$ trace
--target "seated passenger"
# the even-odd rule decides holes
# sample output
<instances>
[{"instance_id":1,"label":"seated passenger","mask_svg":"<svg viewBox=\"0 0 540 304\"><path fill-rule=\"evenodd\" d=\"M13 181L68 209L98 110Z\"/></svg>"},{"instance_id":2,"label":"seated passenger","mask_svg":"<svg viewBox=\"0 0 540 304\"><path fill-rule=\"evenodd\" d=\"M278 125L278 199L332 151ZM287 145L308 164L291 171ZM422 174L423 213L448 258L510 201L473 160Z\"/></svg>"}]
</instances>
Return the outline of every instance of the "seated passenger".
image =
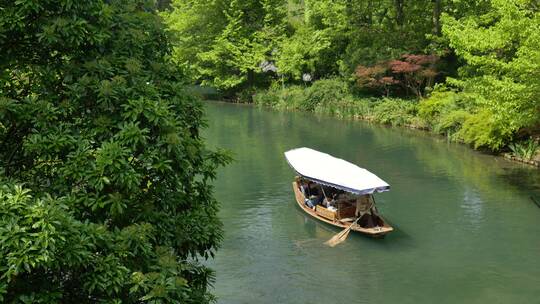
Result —
<instances>
[{"instance_id":1,"label":"seated passenger","mask_svg":"<svg viewBox=\"0 0 540 304\"><path fill-rule=\"evenodd\" d=\"M311 200L307 198L305 200L306 207L307 205L308 207L313 209L315 206Z\"/></svg>"},{"instance_id":2,"label":"seated passenger","mask_svg":"<svg viewBox=\"0 0 540 304\"><path fill-rule=\"evenodd\" d=\"M310 199L306 199L305 202L307 206L313 209L315 209L315 206L321 203L322 197L318 197L318 196L313 195L308 198Z\"/></svg>"},{"instance_id":3,"label":"seated passenger","mask_svg":"<svg viewBox=\"0 0 540 304\"><path fill-rule=\"evenodd\" d=\"M327 208L335 206L335 199L332 198L330 199L326 197L323 200L322 205Z\"/></svg>"}]
</instances>

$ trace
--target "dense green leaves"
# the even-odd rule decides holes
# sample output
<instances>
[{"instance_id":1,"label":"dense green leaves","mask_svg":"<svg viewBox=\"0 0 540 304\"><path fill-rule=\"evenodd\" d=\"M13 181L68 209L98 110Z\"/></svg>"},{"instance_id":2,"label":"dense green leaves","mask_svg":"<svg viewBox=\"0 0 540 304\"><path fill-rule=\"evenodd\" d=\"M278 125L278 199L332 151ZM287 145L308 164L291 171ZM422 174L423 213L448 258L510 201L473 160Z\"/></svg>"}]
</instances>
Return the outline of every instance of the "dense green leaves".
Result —
<instances>
[{"instance_id":1,"label":"dense green leaves","mask_svg":"<svg viewBox=\"0 0 540 304\"><path fill-rule=\"evenodd\" d=\"M448 37L451 47L468 63L459 71L462 77L458 79L450 79L449 83L463 90L464 94L473 95L479 110L464 126L463 139L477 146L484 146L494 149L500 149L519 130L536 125L540 122L540 12L535 1L518 0L508 1L491 0L492 9L486 14L473 17L467 17L457 20L448 16L444 18L443 33Z\"/></svg>"},{"instance_id":2,"label":"dense green leaves","mask_svg":"<svg viewBox=\"0 0 540 304\"><path fill-rule=\"evenodd\" d=\"M204 126L202 106L185 91L185 83L209 85L228 93L241 93L248 99L257 88L271 88L265 93L254 94L256 103L289 109L297 109L429 129L480 149L501 150L513 141L537 136L540 122L540 9L536 0L421 0L353 0L256 0L175 0L168 11L157 14L155 1L139 0L44 1L18 0L0 4L0 242L0 298L5 303L98 303L174 302L203 303L213 300L206 290L214 275L199 260L213 255L221 236L221 226L216 217L217 207L210 185L218 166L228 161L226 154L206 150L198 131ZM538 145L531 139L525 148L513 143L514 151L531 158ZM379 98L383 95L427 96L418 100ZM426 58L440 58L440 66L435 67L434 61ZM167 7L165 0L158 7Z\"/></svg>"},{"instance_id":3,"label":"dense green leaves","mask_svg":"<svg viewBox=\"0 0 540 304\"><path fill-rule=\"evenodd\" d=\"M177 33L175 45L175 59L196 82L230 91L241 90L251 86L264 86L277 78L294 82L301 80L304 74L310 74L312 78L325 78L340 75L349 79L359 64L369 66L379 62L397 58L406 53L428 53L434 51L445 55L447 51L440 37L440 15L445 12L453 16L467 16L476 10L482 11L485 1L468 1L424 0L420 1L398 0L373 1L369 0L314 0L298 1L294 0L222 1L196 0L173 0L173 10L164 14L171 29ZM274 73L264 73L261 66L265 61L275 65Z\"/></svg>"},{"instance_id":4,"label":"dense green leaves","mask_svg":"<svg viewBox=\"0 0 540 304\"><path fill-rule=\"evenodd\" d=\"M285 80L295 85L307 74L315 87L326 82L318 79L338 77L357 85L356 95L395 96L417 96L420 100L418 122L435 132L447 135L450 139L471 144L474 148L496 151L504 150L511 142L539 138L540 114L540 29L540 11L538 2L533 0L417 1L400 0L392 1L344 1L308 0L300 2L289 1L289 21L292 31L280 42L274 56L277 69L281 75L281 91L272 86L266 97L261 93L256 95L257 103L276 105L281 108L303 108L313 110L310 106L298 107L298 101L311 94L310 87L303 92L298 86L283 89ZM336 108L357 113L359 109L349 96L320 106L318 112L334 113ZM388 103L388 111L393 111L395 116L401 115L401 108ZM305 104L318 104L317 100L306 97ZM338 88L328 88L330 92L340 92Z\"/></svg>"},{"instance_id":5,"label":"dense green leaves","mask_svg":"<svg viewBox=\"0 0 540 304\"><path fill-rule=\"evenodd\" d=\"M216 216L217 205L208 182L214 178L216 167L229 161L226 155L206 150L198 132L203 125L202 106L185 92L182 73L170 60L169 36L151 1L21 1L2 4L0 11L0 50L4 57L0 64L0 185L0 297L4 303L139 303L204 303L213 299L206 290L213 273L197 261L213 254L221 238L221 225Z\"/></svg>"},{"instance_id":6,"label":"dense green leaves","mask_svg":"<svg viewBox=\"0 0 540 304\"><path fill-rule=\"evenodd\" d=\"M285 29L285 0L260 0L256 1L238 0L227 1L193 0L178 0L172 2L175 10L164 14L169 25L178 34L174 55L175 60L187 70L194 80L226 91L254 85L262 75L261 64L272 56L278 42L282 39Z\"/></svg>"}]
</instances>

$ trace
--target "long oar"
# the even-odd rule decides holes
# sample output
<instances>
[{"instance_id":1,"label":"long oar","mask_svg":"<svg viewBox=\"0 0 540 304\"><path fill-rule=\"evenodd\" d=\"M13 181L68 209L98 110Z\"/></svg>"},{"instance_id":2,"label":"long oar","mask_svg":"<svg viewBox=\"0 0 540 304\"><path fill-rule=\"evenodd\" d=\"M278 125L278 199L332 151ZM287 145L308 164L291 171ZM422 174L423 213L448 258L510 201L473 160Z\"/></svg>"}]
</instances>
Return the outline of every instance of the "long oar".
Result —
<instances>
[{"instance_id":1,"label":"long oar","mask_svg":"<svg viewBox=\"0 0 540 304\"><path fill-rule=\"evenodd\" d=\"M359 216L353 223L342 231L337 234L327 241L325 244L331 247L333 247L341 243L346 240L351 229L357 222L360 218Z\"/></svg>"}]
</instances>

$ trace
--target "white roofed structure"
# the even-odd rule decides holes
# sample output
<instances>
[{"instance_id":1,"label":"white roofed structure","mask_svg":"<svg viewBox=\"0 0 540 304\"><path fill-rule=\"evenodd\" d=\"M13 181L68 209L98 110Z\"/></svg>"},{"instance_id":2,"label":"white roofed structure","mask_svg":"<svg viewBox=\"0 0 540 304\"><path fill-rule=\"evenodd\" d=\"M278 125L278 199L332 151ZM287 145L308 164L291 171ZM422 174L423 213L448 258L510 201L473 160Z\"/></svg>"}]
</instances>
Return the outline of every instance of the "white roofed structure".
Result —
<instances>
[{"instance_id":1,"label":"white roofed structure","mask_svg":"<svg viewBox=\"0 0 540 304\"><path fill-rule=\"evenodd\" d=\"M387 191L390 189L390 185L369 171L349 162L312 149L303 147L285 152L285 156L289 164L300 176L318 183L356 194L361 195Z\"/></svg>"}]
</instances>

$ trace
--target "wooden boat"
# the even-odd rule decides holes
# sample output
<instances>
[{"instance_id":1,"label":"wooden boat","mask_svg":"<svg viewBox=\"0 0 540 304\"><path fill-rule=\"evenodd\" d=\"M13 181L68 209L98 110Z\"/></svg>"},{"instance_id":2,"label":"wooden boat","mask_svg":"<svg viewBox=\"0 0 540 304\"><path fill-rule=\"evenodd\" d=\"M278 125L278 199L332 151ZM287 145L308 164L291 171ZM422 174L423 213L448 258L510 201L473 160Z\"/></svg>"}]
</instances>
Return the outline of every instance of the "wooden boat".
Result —
<instances>
[{"instance_id":1,"label":"wooden boat","mask_svg":"<svg viewBox=\"0 0 540 304\"><path fill-rule=\"evenodd\" d=\"M388 191L390 186L372 173L353 164L318 151L307 148L300 148L288 151L285 154L288 162L298 175L292 184L296 200L300 208L308 214L321 221L340 228L346 228L352 225L351 230L373 237L383 237L394 230L378 212L372 193ZM323 202L329 203L325 205L313 201L321 199L321 192L324 197ZM318 195L310 195L314 189Z\"/></svg>"}]
</instances>

